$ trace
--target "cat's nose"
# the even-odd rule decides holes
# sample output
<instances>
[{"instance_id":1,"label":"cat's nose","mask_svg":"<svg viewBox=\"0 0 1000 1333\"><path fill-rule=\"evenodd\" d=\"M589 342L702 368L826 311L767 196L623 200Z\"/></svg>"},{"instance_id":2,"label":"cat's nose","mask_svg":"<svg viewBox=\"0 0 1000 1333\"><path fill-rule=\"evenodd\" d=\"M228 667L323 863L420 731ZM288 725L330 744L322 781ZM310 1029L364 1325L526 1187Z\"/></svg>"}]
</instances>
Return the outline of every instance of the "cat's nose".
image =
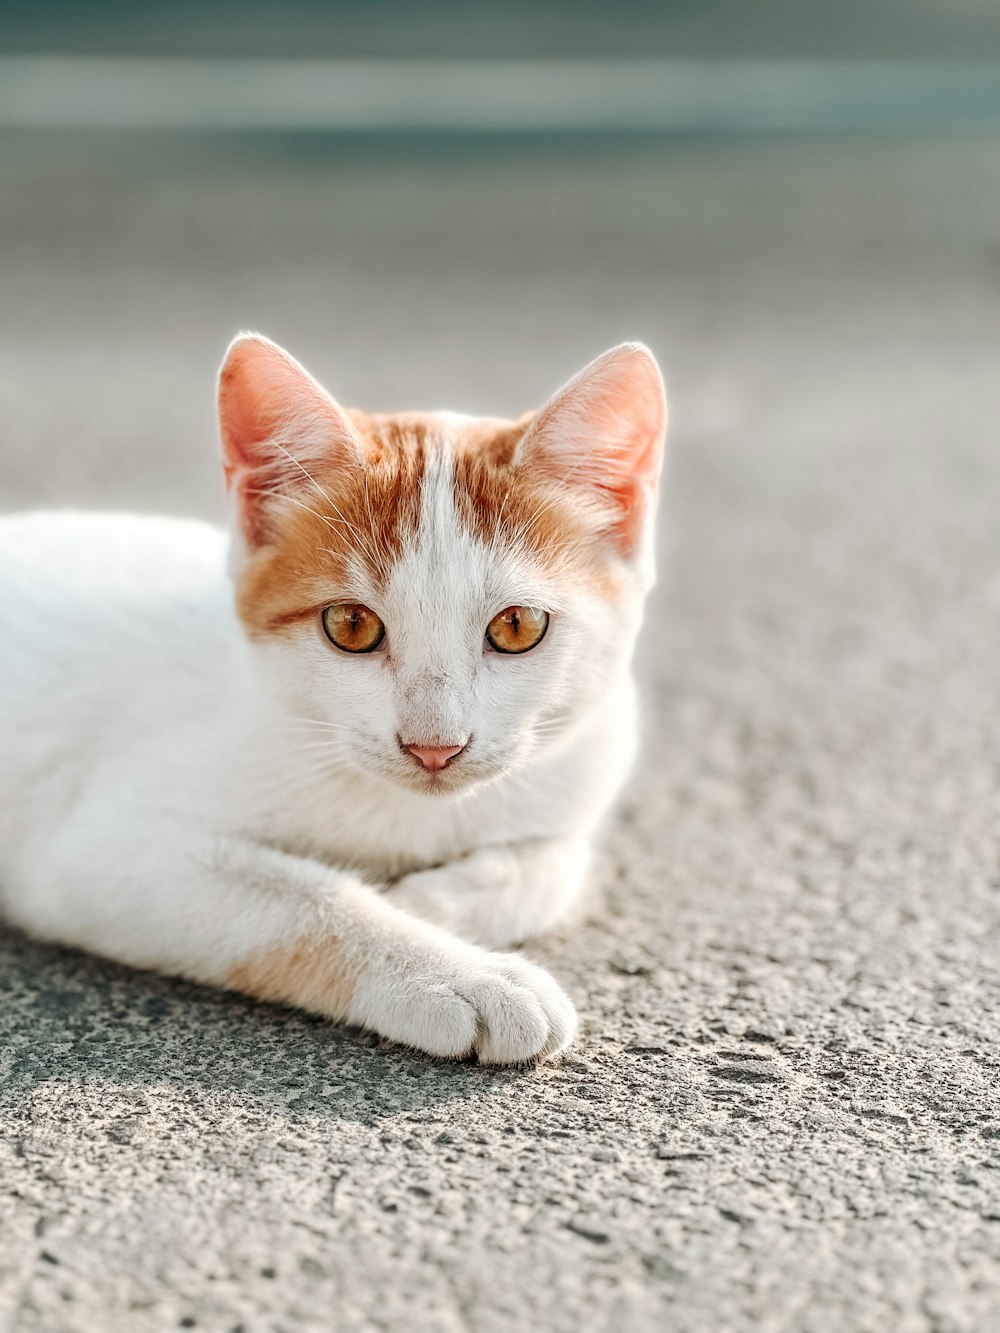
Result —
<instances>
[{"instance_id":1,"label":"cat's nose","mask_svg":"<svg viewBox=\"0 0 1000 1333\"><path fill-rule=\"evenodd\" d=\"M415 757L425 770L432 772L437 772L445 768L450 761L464 750L467 742L461 744L446 746L424 746L413 744L405 745L405 749Z\"/></svg>"}]
</instances>

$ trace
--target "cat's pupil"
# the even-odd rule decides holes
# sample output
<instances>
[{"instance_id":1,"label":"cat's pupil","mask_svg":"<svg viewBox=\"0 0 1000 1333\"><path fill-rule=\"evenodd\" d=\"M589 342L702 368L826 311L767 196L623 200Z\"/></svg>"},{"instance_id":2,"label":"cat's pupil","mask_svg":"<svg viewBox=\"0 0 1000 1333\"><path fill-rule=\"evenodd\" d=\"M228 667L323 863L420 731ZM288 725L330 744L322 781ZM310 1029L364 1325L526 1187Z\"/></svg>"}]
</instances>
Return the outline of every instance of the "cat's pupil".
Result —
<instances>
[{"instance_id":1,"label":"cat's pupil","mask_svg":"<svg viewBox=\"0 0 1000 1333\"><path fill-rule=\"evenodd\" d=\"M527 606L512 606L499 613L489 624L486 631L487 643L498 652L521 654L528 651L537 645L544 636L549 622L548 613L541 609Z\"/></svg>"},{"instance_id":2,"label":"cat's pupil","mask_svg":"<svg viewBox=\"0 0 1000 1333\"><path fill-rule=\"evenodd\" d=\"M368 608L360 604L335 605L325 608L322 617L323 627L329 639L337 646L347 651L363 653L374 651L385 637L385 627L380 618Z\"/></svg>"}]
</instances>

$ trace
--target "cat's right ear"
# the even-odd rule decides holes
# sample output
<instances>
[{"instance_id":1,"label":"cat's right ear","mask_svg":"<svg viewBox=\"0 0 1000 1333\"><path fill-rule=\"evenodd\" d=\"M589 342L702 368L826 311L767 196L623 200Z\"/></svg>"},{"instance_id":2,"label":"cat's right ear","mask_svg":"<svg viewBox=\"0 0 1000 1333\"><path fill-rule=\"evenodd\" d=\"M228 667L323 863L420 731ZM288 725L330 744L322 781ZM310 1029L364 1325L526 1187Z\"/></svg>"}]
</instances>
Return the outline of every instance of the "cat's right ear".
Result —
<instances>
[{"instance_id":1,"label":"cat's right ear","mask_svg":"<svg viewBox=\"0 0 1000 1333\"><path fill-rule=\"evenodd\" d=\"M218 405L223 465L229 494L235 507L242 535L250 548L266 541L268 509L278 497L290 498L314 485L311 472L318 462L360 463L361 447L351 423L341 407L301 365L278 345L258 334L240 334L230 345L218 376Z\"/></svg>"}]
</instances>

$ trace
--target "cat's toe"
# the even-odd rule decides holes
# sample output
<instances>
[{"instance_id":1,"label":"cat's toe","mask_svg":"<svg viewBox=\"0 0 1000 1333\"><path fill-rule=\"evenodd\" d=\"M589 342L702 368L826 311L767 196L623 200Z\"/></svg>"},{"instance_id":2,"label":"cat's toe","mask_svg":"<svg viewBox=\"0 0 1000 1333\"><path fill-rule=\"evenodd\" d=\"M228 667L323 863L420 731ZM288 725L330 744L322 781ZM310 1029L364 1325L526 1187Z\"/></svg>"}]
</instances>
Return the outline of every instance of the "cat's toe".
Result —
<instances>
[{"instance_id":1,"label":"cat's toe","mask_svg":"<svg viewBox=\"0 0 1000 1333\"><path fill-rule=\"evenodd\" d=\"M480 1063L501 1065L526 1064L538 1058L547 1043L549 1028L544 1012L533 994L497 975L477 985L469 996L477 1011L478 1023L475 1050Z\"/></svg>"},{"instance_id":2,"label":"cat's toe","mask_svg":"<svg viewBox=\"0 0 1000 1333\"><path fill-rule=\"evenodd\" d=\"M478 982L466 993L480 1015L475 1051L482 1064L524 1064L552 1057L568 1046L575 1031L576 1015L570 1002L549 974L520 958L499 956L493 960L495 970L490 978Z\"/></svg>"},{"instance_id":3,"label":"cat's toe","mask_svg":"<svg viewBox=\"0 0 1000 1333\"><path fill-rule=\"evenodd\" d=\"M551 976L521 956L491 953L451 940L424 926L430 949L397 961L395 968L373 967L356 985L349 1020L374 1029L387 1038L439 1057L459 1059L475 1054L482 1064L524 1065L552 1057L570 1044L577 1021L571 1003Z\"/></svg>"},{"instance_id":4,"label":"cat's toe","mask_svg":"<svg viewBox=\"0 0 1000 1333\"><path fill-rule=\"evenodd\" d=\"M549 973L518 954L502 955L502 963L505 974L520 985L530 988L541 1006L545 1015L548 1027L547 1040L538 1054L538 1059L549 1059L561 1053L571 1044L577 1029L577 1015L573 1004L557 982Z\"/></svg>"},{"instance_id":5,"label":"cat's toe","mask_svg":"<svg viewBox=\"0 0 1000 1333\"><path fill-rule=\"evenodd\" d=\"M412 1004L395 1037L408 1045L444 1059L464 1059L473 1053L480 1026L479 1017L475 1005L452 985L440 984L429 987L419 1002Z\"/></svg>"}]
</instances>

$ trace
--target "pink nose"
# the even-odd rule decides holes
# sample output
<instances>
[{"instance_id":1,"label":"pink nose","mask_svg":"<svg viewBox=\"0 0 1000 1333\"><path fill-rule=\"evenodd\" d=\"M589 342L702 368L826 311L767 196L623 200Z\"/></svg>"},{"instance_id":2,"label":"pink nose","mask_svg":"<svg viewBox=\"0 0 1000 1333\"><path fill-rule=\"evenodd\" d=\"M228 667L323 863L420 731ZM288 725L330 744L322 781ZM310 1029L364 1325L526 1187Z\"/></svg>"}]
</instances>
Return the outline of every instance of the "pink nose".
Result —
<instances>
[{"instance_id":1,"label":"pink nose","mask_svg":"<svg viewBox=\"0 0 1000 1333\"><path fill-rule=\"evenodd\" d=\"M465 748L464 744L450 746L431 746L409 745L405 747L428 772L436 772L445 768L447 764Z\"/></svg>"}]
</instances>

